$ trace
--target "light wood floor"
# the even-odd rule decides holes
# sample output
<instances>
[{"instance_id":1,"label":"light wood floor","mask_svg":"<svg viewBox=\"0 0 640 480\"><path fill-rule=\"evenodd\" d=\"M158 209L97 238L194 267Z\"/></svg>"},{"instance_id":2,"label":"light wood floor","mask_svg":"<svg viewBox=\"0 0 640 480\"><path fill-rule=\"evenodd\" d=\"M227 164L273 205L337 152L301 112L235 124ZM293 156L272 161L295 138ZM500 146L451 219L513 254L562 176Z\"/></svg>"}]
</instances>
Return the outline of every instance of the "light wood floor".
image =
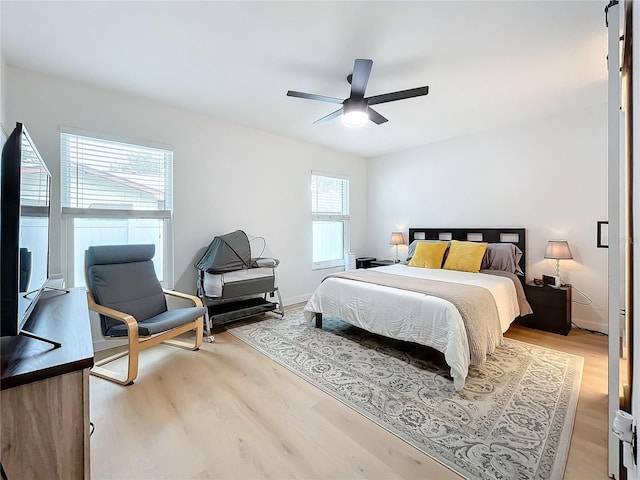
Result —
<instances>
[{"instance_id":1,"label":"light wood floor","mask_svg":"<svg viewBox=\"0 0 640 480\"><path fill-rule=\"evenodd\" d=\"M505 335L511 338L582 356L584 360L584 364L580 395L565 475L564 479L602 479L607 478L608 401L607 396L608 337L572 329L568 336L564 336L513 325Z\"/></svg>"},{"instance_id":2,"label":"light wood floor","mask_svg":"<svg viewBox=\"0 0 640 480\"><path fill-rule=\"evenodd\" d=\"M134 386L125 387L91 376L91 420L96 425L91 441L91 468L93 479L123 478L310 479L339 479L416 478L447 479L459 477L406 443L227 333L218 333L213 344L204 344L198 353L161 345L144 352L140 362L140 374ZM506 335L515 339L581 355L585 360L581 391L565 479L606 479L607 401L607 338L576 330L565 337L514 325Z\"/></svg>"}]
</instances>

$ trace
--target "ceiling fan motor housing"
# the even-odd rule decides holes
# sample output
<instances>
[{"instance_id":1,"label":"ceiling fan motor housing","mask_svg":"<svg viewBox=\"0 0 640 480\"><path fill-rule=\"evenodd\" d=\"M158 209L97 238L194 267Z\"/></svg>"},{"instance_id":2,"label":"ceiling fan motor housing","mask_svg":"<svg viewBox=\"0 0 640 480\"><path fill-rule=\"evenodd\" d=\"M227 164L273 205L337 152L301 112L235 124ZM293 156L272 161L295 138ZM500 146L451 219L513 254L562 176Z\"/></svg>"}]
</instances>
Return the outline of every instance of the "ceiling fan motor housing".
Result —
<instances>
[{"instance_id":1,"label":"ceiling fan motor housing","mask_svg":"<svg viewBox=\"0 0 640 480\"><path fill-rule=\"evenodd\" d=\"M364 98L347 98L343 103L343 111L345 114L352 111L357 111L366 112L368 103Z\"/></svg>"},{"instance_id":2,"label":"ceiling fan motor housing","mask_svg":"<svg viewBox=\"0 0 640 480\"><path fill-rule=\"evenodd\" d=\"M343 100L337 98L288 90L287 96L302 98L338 104L342 104L342 108L331 113L314 122L316 124L324 124L341 115L347 125L359 125L369 120L378 125L389 121L387 119L369 106L420 96L427 95L429 90L428 86L421 87L368 97L364 97L373 63L371 59L355 59L353 73L347 76L347 80L351 85L350 95L347 99ZM352 117L347 120L347 116Z\"/></svg>"}]
</instances>

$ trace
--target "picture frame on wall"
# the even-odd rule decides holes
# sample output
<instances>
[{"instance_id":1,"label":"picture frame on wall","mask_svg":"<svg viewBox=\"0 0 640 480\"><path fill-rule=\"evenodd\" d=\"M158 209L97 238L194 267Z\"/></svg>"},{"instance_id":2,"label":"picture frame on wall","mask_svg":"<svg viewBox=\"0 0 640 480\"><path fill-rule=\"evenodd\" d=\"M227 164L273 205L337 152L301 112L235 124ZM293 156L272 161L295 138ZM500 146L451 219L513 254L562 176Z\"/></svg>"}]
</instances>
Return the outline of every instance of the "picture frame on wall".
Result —
<instances>
[{"instance_id":1,"label":"picture frame on wall","mask_svg":"<svg viewBox=\"0 0 640 480\"><path fill-rule=\"evenodd\" d=\"M608 248L608 221L597 221L597 248Z\"/></svg>"}]
</instances>

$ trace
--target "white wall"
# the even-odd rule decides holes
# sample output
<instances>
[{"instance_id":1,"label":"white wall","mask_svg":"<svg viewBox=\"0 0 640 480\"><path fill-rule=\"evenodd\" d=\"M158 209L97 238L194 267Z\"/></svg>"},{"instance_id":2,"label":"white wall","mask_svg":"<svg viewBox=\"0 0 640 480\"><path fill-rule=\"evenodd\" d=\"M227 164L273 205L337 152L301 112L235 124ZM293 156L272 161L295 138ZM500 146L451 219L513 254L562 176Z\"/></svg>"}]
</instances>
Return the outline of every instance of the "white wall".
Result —
<instances>
[{"instance_id":1,"label":"white wall","mask_svg":"<svg viewBox=\"0 0 640 480\"><path fill-rule=\"evenodd\" d=\"M7 122L7 114L6 109L8 94L6 84L7 86L6 75L7 67L3 57L0 54L0 122L4 127L6 131L7 135L10 134L9 124Z\"/></svg>"},{"instance_id":2,"label":"white wall","mask_svg":"<svg viewBox=\"0 0 640 480\"><path fill-rule=\"evenodd\" d=\"M483 134L442 142L367 160L226 122L145 99L5 66L2 88L13 93L6 101L5 125L20 121L25 122L54 176L53 211L59 213L59 125L173 145L175 168L175 274L177 290L194 291L195 284L194 260L214 235L238 228L267 238L270 247L281 259L281 290L286 304L305 300L328 271L311 271L311 227L309 219L309 176L312 169L347 175L351 178L352 208L352 252L393 259L394 249L387 244L392 230L408 231L409 226L520 226L528 228L528 278L554 272L554 262L542 259L548 239L568 239L576 260L562 262L563 277L592 298L592 306L573 305L573 320L585 327L606 330L606 249L595 249L596 220L606 220L606 107L602 106ZM52 247L52 272L61 271L60 220L56 214L53 224ZM574 300L584 300L574 291Z\"/></svg>"},{"instance_id":3,"label":"white wall","mask_svg":"<svg viewBox=\"0 0 640 480\"><path fill-rule=\"evenodd\" d=\"M529 279L554 272L556 262L543 259L547 241L553 239L567 239L575 259L561 262L562 279L586 293L594 302L589 306L573 305L573 320L581 326L607 331L607 249L596 249L596 221L607 219L607 126L606 105L486 133L437 143L368 160L368 237L366 253L382 258L393 258L393 247L388 245L391 231L400 230L408 234L408 227L525 227L527 231L527 266ZM574 300L585 302L578 292L573 290ZM401 248L401 257L406 256L406 246Z\"/></svg>"},{"instance_id":4,"label":"white wall","mask_svg":"<svg viewBox=\"0 0 640 480\"><path fill-rule=\"evenodd\" d=\"M7 68L2 47L2 43L1 26L0 28L0 124L3 125L8 134L10 133L9 126L7 122L7 114L6 110L8 94L7 89L7 83L6 79L7 73ZM0 19L1 17L2 2L0 2Z\"/></svg>"},{"instance_id":5,"label":"white wall","mask_svg":"<svg viewBox=\"0 0 640 480\"><path fill-rule=\"evenodd\" d=\"M265 237L272 252L280 258L280 289L285 303L293 303L307 299L328 271L311 271L311 262L310 177L312 169L344 175L351 179L351 243L356 252L363 245L366 225L366 161L361 158L300 142L129 95L43 75L9 66L7 78L12 95L8 102L9 120L24 122L54 177L52 199L53 221L51 265L52 272L62 271L61 259L64 247L60 241L59 146L59 126L66 126L171 145L174 149L174 192L175 270L176 290L195 292L196 270L192 267L199 254L215 235L238 229Z\"/></svg>"}]
</instances>

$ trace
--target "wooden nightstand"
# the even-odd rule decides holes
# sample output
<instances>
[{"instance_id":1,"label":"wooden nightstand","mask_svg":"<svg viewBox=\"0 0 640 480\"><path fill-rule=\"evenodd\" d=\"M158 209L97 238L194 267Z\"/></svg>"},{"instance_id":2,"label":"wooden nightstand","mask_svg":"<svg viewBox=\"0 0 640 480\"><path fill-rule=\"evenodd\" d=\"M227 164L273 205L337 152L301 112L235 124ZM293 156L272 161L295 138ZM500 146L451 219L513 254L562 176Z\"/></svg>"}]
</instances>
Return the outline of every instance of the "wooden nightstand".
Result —
<instances>
[{"instance_id":1,"label":"wooden nightstand","mask_svg":"<svg viewBox=\"0 0 640 480\"><path fill-rule=\"evenodd\" d=\"M394 260L376 260L370 262L371 267L376 267L383 266L394 265Z\"/></svg>"},{"instance_id":2,"label":"wooden nightstand","mask_svg":"<svg viewBox=\"0 0 640 480\"><path fill-rule=\"evenodd\" d=\"M363 269L371 268L371 262L376 260L376 258L374 257L360 257L356 258L356 268L359 269Z\"/></svg>"},{"instance_id":3,"label":"wooden nightstand","mask_svg":"<svg viewBox=\"0 0 640 480\"><path fill-rule=\"evenodd\" d=\"M529 327L564 335L568 334L571 328L571 298L572 290L570 285L566 285L559 288L555 288L547 286L540 286L533 284L525 284L524 291L534 313L521 318L518 323L522 324Z\"/></svg>"}]
</instances>

